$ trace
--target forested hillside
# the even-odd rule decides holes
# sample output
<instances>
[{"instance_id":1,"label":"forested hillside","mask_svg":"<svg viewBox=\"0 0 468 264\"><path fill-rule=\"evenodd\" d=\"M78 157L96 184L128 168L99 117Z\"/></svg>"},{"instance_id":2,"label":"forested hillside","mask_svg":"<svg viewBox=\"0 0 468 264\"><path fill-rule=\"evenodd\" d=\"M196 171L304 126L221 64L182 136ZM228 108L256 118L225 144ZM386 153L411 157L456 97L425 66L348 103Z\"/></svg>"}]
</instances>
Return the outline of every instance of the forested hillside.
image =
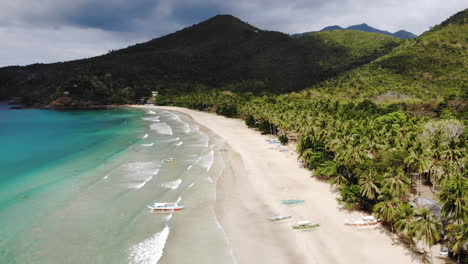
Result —
<instances>
[{"instance_id":1,"label":"forested hillside","mask_svg":"<svg viewBox=\"0 0 468 264\"><path fill-rule=\"evenodd\" d=\"M9 67L0 69L0 98L11 96L26 96L29 103L44 105L61 97L64 91L69 91L71 98L84 102L97 104L126 103L133 102L142 96L149 96L152 90L156 90L164 94L175 94L212 89L229 90L234 92L273 93L282 93L300 90L368 62L388 52L400 44L400 40L380 35L375 35L356 32L351 39L345 41L339 32L328 35L322 35L293 38L286 34L258 29L234 17L227 15L220 15L169 35L98 57L82 60L45 65L39 64L23 67Z\"/></svg>"},{"instance_id":2,"label":"forested hillside","mask_svg":"<svg viewBox=\"0 0 468 264\"><path fill-rule=\"evenodd\" d=\"M468 37L467 10L461 12L414 40L408 40L388 54L368 64L346 73L343 76L320 83L312 88L331 94L348 98L357 98L376 97L386 93L404 98L413 97L423 99L434 98L438 96L443 97L466 96L468 89Z\"/></svg>"}]
</instances>

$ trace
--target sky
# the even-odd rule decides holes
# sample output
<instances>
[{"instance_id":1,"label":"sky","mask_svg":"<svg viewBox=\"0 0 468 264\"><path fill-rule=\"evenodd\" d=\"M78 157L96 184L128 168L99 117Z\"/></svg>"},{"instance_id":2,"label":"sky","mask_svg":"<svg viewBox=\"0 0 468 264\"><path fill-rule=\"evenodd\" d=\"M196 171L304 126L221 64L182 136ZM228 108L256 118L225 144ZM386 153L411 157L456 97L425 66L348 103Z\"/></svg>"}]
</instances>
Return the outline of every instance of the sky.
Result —
<instances>
[{"instance_id":1,"label":"sky","mask_svg":"<svg viewBox=\"0 0 468 264\"><path fill-rule=\"evenodd\" d=\"M45 0L0 0L0 66L58 62L95 56L105 54L110 50L123 48L171 33L219 14L231 14L256 27L267 30L273 30L291 34L317 30L330 25L339 25L345 27L356 24L366 23L376 28L393 32L403 29L418 35L468 6L466 0L46 0Z\"/></svg>"}]
</instances>

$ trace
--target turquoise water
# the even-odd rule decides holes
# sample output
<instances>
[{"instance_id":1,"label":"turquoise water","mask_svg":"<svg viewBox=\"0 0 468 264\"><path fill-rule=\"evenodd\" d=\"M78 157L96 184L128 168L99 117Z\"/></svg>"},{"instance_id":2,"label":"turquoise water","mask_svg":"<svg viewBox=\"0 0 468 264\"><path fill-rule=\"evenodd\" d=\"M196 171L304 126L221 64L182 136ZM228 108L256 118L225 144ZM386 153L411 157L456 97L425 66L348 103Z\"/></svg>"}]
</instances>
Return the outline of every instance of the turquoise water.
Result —
<instances>
[{"instance_id":1,"label":"turquoise water","mask_svg":"<svg viewBox=\"0 0 468 264\"><path fill-rule=\"evenodd\" d=\"M232 259L224 234L214 215L215 189L214 181L223 171L223 161L218 151L220 143L187 118L171 112L120 109L100 111L75 111L71 112L40 110L9 110L5 104L0 104L0 212L0 263L160 263L231 263ZM187 207L183 211L169 215L155 215L148 212L146 205L156 201L173 201L177 200ZM166 158L175 158L177 162L165 163Z\"/></svg>"},{"instance_id":2,"label":"turquoise water","mask_svg":"<svg viewBox=\"0 0 468 264\"><path fill-rule=\"evenodd\" d=\"M10 251L11 245L18 243L17 238L21 232L30 228L32 224L40 218L52 212L64 202L59 198L66 197L58 189L71 183L75 179L104 163L110 158L132 145L139 140L146 127L145 122L140 118L143 112L124 110L98 111L78 111L70 112L66 111L30 110L8 110L7 104L0 104L0 247L0 263L17 263L15 252ZM67 190L69 194L78 190ZM72 187L80 188L79 184Z\"/></svg>"},{"instance_id":3,"label":"turquoise water","mask_svg":"<svg viewBox=\"0 0 468 264\"><path fill-rule=\"evenodd\" d=\"M145 123L139 117L143 114L139 111L120 110L102 111L71 111L25 110L8 110L8 105L0 103L0 142L1 146L0 153L0 188L8 183L18 181L37 171L74 158L80 158L104 148L106 151L99 151L99 157L93 160L88 157L90 161L85 168L76 168L80 171L91 168L101 163L106 159L128 147L140 139L140 135L145 128Z\"/></svg>"}]
</instances>

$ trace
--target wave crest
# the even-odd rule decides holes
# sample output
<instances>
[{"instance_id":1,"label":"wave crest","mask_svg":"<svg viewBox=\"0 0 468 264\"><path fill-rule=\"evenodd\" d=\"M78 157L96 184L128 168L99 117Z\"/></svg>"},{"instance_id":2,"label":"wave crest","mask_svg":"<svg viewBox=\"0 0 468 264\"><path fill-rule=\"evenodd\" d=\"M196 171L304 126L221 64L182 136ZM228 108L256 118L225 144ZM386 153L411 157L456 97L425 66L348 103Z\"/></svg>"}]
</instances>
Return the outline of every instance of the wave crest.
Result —
<instances>
[{"instance_id":1,"label":"wave crest","mask_svg":"<svg viewBox=\"0 0 468 264\"><path fill-rule=\"evenodd\" d=\"M167 135L173 135L173 133L172 129L167 123L163 122L159 123L154 123L150 125L150 128L160 134Z\"/></svg>"},{"instance_id":2,"label":"wave crest","mask_svg":"<svg viewBox=\"0 0 468 264\"><path fill-rule=\"evenodd\" d=\"M157 233L151 237L137 244L133 245L130 249L129 259L129 263L134 264L155 264L159 261L163 254L164 248L170 232L168 225L163 230Z\"/></svg>"}]
</instances>

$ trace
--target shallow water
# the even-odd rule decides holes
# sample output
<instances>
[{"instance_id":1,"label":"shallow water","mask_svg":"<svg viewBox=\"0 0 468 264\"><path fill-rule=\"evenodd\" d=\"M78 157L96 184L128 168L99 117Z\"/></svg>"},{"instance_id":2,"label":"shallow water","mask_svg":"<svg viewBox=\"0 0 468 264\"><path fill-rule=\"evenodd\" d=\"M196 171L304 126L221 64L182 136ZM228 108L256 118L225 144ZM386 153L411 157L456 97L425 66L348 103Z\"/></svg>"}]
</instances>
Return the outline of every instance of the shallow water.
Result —
<instances>
[{"instance_id":1,"label":"shallow water","mask_svg":"<svg viewBox=\"0 0 468 264\"><path fill-rule=\"evenodd\" d=\"M224 162L219 152L222 142L184 116L168 111L119 110L62 112L40 110L0 111L0 142L4 147L0 151L0 263L232 263L232 257L223 232L214 215L215 191L215 180L224 170ZM155 201L179 201L187 208L172 214L151 214L145 206ZM168 158L174 158L176 162L163 162Z\"/></svg>"}]
</instances>

